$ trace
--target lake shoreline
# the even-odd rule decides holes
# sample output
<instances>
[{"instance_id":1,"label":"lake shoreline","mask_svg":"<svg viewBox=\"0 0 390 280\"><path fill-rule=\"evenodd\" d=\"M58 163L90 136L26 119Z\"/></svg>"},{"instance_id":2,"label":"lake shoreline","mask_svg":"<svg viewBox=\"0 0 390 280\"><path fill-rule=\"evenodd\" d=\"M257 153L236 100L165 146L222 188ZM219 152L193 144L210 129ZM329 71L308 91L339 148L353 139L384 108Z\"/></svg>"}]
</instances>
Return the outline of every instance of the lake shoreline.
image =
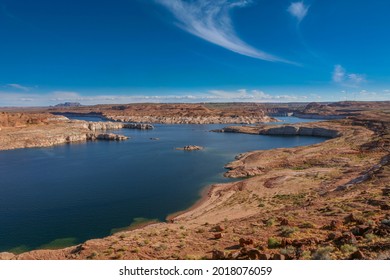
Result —
<instances>
[{"instance_id":1,"label":"lake shoreline","mask_svg":"<svg viewBox=\"0 0 390 280\"><path fill-rule=\"evenodd\" d=\"M237 230L227 231L222 234L224 247L230 244L228 236L237 235L240 224L249 222L249 224L259 226L250 217L258 217L263 210L254 206L260 202L261 205L275 195L295 198L294 193L304 190L307 183L303 179L308 177L311 189L315 186L319 187L318 191L321 195L318 203L322 203L321 196L325 195L332 196L335 191L338 197L343 194L336 190L342 185L348 185L349 181L374 165L382 158L383 152L370 154L369 161L362 157L354 149L370 142L374 137L375 133L365 128L355 121L342 120L310 124L314 127L318 126L327 129L337 130L340 134L336 137L321 143L312 145L292 148L281 148L270 150L248 152L242 155L228 165L230 170L234 172L241 181L210 185L205 187L201 192L200 198L190 207L182 211L168 215L166 223L160 222L117 234L100 239L90 240L78 246L52 251L32 251L16 256L15 259L34 259L38 258L57 259L69 258L84 259L94 250L100 252L112 242L127 243L131 244L143 236L149 236L155 243L162 242L154 232L168 232L172 235L177 236L178 232L182 231L191 236L192 242L201 242L197 246L191 245L192 250L199 253L210 249L210 244L204 238L215 239L210 237L214 225L220 225L224 228L232 227ZM321 189L322 180L320 176L315 182L308 176L314 172L328 172L326 160L335 158L345 154L353 157L353 161L349 165L332 167L335 171L342 167L343 174L348 174L336 180L325 189ZM121 257L128 259L170 259L164 254L151 251L151 246L131 250ZM324 224L330 222L330 218L326 216L314 219L315 216L307 216L309 212L305 210L301 215L311 222ZM283 178L299 180L300 184L294 184L294 189L281 189L279 185L283 186L287 182ZM265 203L265 210L272 209L272 213L277 216L286 215L285 210L272 207ZM317 165L325 167L307 166L301 167L303 163L309 159L318 161ZM119 255L113 257L98 254L97 259L119 258ZM262 169L253 169L254 164L262 166ZM239 127L238 133L247 133L244 126L241 132ZM291 165L285 166L286 156ZM244 178L255 171L254 177ZM265 188L258 189L257 186L264 184ZM325 158L317 158L319 152ZM245 197L246 203L239 202ZM290 216L289 220L294 224L294 220ZM355 162L360 162L357 169ZM270 236L268 232L263 238ZM187 250L182 250L184 255ZM279 164L280 168L274 168ZM260 215L266 216L266 212ZM78 252L77 248L81 248Z\"/></svg>"}]
</instances>

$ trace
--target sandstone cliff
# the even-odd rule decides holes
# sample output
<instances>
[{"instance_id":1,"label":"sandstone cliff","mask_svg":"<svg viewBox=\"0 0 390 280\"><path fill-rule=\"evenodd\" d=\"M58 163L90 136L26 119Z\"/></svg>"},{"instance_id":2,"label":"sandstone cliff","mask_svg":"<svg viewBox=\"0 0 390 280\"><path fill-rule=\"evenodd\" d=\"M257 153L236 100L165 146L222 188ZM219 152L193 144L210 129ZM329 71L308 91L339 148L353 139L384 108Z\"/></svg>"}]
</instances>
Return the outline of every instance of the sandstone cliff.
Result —
<instances>
[{"instance_id":1,"label":"sandstone cliff","mask_svg":"<svg viewBox=\"0 0 390 280\"><path fill-rule=\"evenodd\" d=\"M102 131L123 129L124 124L120 123L102 122L71 121L65 117L48 115L32 114L17 114L1 113L2 121L2 127L0 131L0 150L6 150L22 148L44 147L67 143L98 140L107 140L120 141L128 139L126 136L109 133L102 133Z\"/></svg>"},{"instance_id":2,"label":"sandstone cliff","mask_svg":"<svg viewBox=\"0 0 390 280\"><path fill-rule=\"evenodd\" d=\"M106 115L105 117L110 120L124 122L145 122L149 123L172 124L234 124L254 124L264 122L269 122L276 120L272 118L267 116L261 116L257 117L251 116L236 116L232 117L226 116L178 116L133 116L111 115Z\"/></svg>"}]
</instances>

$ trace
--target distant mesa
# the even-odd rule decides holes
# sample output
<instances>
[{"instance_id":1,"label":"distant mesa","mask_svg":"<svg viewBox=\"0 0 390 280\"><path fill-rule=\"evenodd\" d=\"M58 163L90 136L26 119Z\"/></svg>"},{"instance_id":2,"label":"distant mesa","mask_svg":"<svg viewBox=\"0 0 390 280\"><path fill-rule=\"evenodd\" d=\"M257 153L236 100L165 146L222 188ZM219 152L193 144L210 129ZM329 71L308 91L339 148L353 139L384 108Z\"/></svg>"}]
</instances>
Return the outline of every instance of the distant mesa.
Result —
<instances>
[{"instance_id":1,"label":"distant mesa","mask_svg":"<svg viewBox=\"0 0 390 280\"><path fill-rule=\"evenodd\" d=\"M61 103L54 106L55 107L81 107L82 105L78 102L64 102L66 103Z\"/></svg>"},{"instance_id":2,"label":"distant mesa","mask_svg":"<svg viewBox=\"0 0 390 280\"><path fill-rule=\"evenodd\" d=\"M176 150L179 150L190 151L203 150L204 148L204 147L193 145L188 145L186 146L185 146L181 148L176 148Z\"/></svg>"}]
</instances>

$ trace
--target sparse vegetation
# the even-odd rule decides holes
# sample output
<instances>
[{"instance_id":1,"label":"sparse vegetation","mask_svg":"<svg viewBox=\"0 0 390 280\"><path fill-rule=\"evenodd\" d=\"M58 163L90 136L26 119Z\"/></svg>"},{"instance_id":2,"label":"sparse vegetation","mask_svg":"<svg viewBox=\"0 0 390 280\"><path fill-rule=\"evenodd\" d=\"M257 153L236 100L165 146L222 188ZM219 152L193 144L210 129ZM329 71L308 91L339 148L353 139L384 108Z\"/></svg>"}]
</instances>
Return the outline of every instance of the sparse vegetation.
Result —
<instances>
[{"instance_id":1,"label":"sparse vegetation","mask_svg":"<svg viewBox=\"0 0 390 280\"><path fill-rule=\"evenodd\" d=\"M284 226L281 228L280 235L280 236L285 237L290 237L297 231L299 230L296 227Z\"/></svg>"},{"instance_id":2,"label":"sparse vegetation","mask_svg":"<svg viewBox=\"0 0 390 280\"><path fill-rule=\"evenodd\" d=\"M343 253L348 254L348 253L352 253L358 250L355 246L349 244L345 244L341 246L340 249Z\"/></svg>"},{"instance_id":3,"label":"sparse vegetation","mask_svg":"<svg viewBox=\"0 0 390 280\"><path fill-rule=\"evenodd\" d=\"M285 248L280 249L280 254L287 255L294 255L296 250L295 251L295 247L291 246L288 246Z\"/></svg>"},{"instance_id":4,"label":"sparse vegetation","mask_svg":"<svg viewBox=\"0 0 390 280\"><path fill-rule=\"evenodd\" d=\"M281 247L281 241L278 239L270 237L268 240L268 248L271 249L277 248Z\"/></svg>"},{"instance_id":5,"label":"sparse vegetation","mask_svg":"<svg viewBox=\"0 0 390 280\"><path fill-rule=\"evenodd\" d=\"M303 228L310 229L316 228L316 225L310 222L305 222L300 225L299 226L299 227L305 229Z\"/></svg>"},{"instance_id":6,"label":"sparse vegetation","mask_svg":"<svg viewBox=\"0 0 390 280\"><path fill-rule=\"evenodd\" d=\"M266 219L265 225L268 227L270 227L274 225L276 221L274 220L276 219L271 218L267 220Z\"/></svg>"},{"instance_id":7,"label":"sparse vegetation","mask_svg":"<svg viewBox=\"0 0 390 280\"><path fill-rule=\"evenodd\" d=\"M134 253L139 253L140 251L141 250L137 247L130 250L132 251L129 252Z\"/></svg>"},{"instance_id":8,"label":"sparse vegetation","mask_svg":"<svg viewBox=\"0 0 390 280\"><path fill-rule=\"evenodd\" d=\"M379 238L374 234L370 233L368 234L367 234L364 236L368 242L371 242L376 240L377 239Z\"/></svg>"},{"instance_id":9,"label":"sparse vegetation","mask_svg":"<svg viewBox=\"0 0 390 280\"><path fill-rule=\"evenodd\" d=\"M96 259L99 255L99 253L95 251L93 251L88 257L87 255L87 259Z\"/></svg>"},{"instance_id":10,"label":"sparse vegetation","mask_svg":"<svg viewBox=\"0 0 390 280\"><path fill-rule=\"evenodd\" d=\"M316 250L312 255L312 259L315 260L329 260L333 258L331 258L331 254L334 250L334 248L329 246L325 247L323 247Z\"/></svg>"}]
</instances>

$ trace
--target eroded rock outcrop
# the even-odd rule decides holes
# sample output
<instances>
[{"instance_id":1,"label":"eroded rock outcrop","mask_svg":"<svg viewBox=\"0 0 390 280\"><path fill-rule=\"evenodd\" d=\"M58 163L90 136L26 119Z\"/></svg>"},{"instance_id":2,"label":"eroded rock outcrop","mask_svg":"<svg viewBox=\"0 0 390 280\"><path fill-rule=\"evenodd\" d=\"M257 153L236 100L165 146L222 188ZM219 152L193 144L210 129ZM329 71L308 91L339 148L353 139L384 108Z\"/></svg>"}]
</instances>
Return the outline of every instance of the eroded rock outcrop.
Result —
<instances>
[{"instance_id":1,"label":"eroded rock outcrop","mask_svg":"<svg viewBox=\"0 0 390 280\"><path fill-rule=\"evenodd\" d=\"M120 123L112 122L89 122L86 124L84 124L85 127L86 125L88 129L92 131L103 130L118 130L124 128L124 124Z\"/></svg>"},{"instance_id":2,"label":"eroded rock outcrop","mask_svg":"<svg viewBox=\"0 0 390 280\"><path fill-rule=\"evenodd\" d=\"M240 124L253 124L265 122L276 121L272 117L266 116L257 117L245 116L125 116L111 115L107 115L106 118L110 120L124 122L144 123L143 122L149 123L172 124L227 124L231 123Z\"/></svg>"},{"instance_id":3,"label":"eroded rock outcrop","mask_svg":"<svg viewBox=\"0 0 390 280\"><path fill-rule=\"evenodd\" d=\"M2 123L8 125L12 124L12 127L3 127L0 133L0 150L8 150L21 148L44 147L67 143L91 141L95 140L118 141L128 140L128 137L111 133L98 133L103 131L123 129L124 123L104 122L90 122L75 120L70 120L62 116L55 116L48 114L37 123L31 123L31 120L37 118L36 114L29 115L24 113L16 116L2 115L12 119L12 122L3 120ZM27 120L24 125L22 120ZM14 121L15 117L17 122Z\"/></svg>"},{"instance_id":4,"label":"eroded rock outcrop","mask_svg":"<svg viewBox=\"0 0 390 280\"><path fill-rule=\"evenodd\" d=\"M150 124L144 123L127 123L123 125L123 128L133 129L148 130L154 129L154 126Z\"/></svg>"},{"instance_id":5,"label":"eroded rock outcrop","mask_svg":"<svg viewBox=\"0 0 390 280\"><path fill-rule=\"evenodd\" d=\"M273 127L264 129L259 132L260 134L271 135L291 135L312 136L334 138L340 136L340 132L336 130L328 128L318 127L302 126L298 125L294 126L290 125L282 125L284 126Z\"/></svg>"},{"instance_id":6,"label":"eroded rock outcrop","mask_svg":"<svg viewBox=\"0 0 390 280\"><path fill-rule=\"evenodd\" d=\"M310 124L303 124L301 125L289 125L267 126L263 125L257 126L236 126L226 127L222 129L212 130L212 132L231 133L259 134L268 135L272 135L289 136L293 135L310 136L322 137L331 138L335 138L341 136L341 133L336 129L328 128L326 127L314 126Z\"/></svg>"},{"instance_id":7,"label":"eroded rock outcrop","mask_svg":"<svg viewBox=\"0 0 390 280\"><path fill-rule=\"evenodd\" d=\"M90 135L90 139L87 140L98 140L115 141L123 141L129 139L129 137L123 135L119 135L111 133L105 133L95 135L97 134Z\"/></svg>"}]
</instances>

